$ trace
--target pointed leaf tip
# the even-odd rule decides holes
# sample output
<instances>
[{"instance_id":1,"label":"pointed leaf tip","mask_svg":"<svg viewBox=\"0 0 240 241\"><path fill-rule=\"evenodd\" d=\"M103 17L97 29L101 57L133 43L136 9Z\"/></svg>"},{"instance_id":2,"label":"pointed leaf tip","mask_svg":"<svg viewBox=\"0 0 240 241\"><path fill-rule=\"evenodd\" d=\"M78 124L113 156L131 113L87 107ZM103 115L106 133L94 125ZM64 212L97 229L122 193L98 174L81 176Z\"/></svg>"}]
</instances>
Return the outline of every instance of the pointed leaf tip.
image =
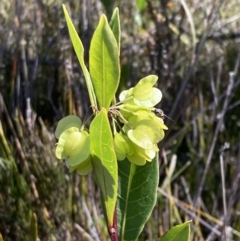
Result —
<instances>
[{"instance_id":1,"label":"pointed leaf tip","mask_svg":"<svg viewBox=\"0 0 240 241\"><path fill-rule=\"evenodd\" d=\"M120 74L119 53L118 49L118 45L114 35L108 23L106 16L102 15L100 19L99 23L93 35L90 47L90 54L89 58L90 66L90 73L93 84L94 89L99 105L100 109L104 107L108 109L113 99L119 84Z\"/></svg>"},{"instance_id":2,"label":"pointed leaf tip","mask_svg":"<svg viewBox=\"0 0 240 241\"><path fill-rule=\"evenodd\" d=\"M161 237L156 241L190 241L190 221L184 223L173 227L168 231Z\"/></svg>"}]
</instances>

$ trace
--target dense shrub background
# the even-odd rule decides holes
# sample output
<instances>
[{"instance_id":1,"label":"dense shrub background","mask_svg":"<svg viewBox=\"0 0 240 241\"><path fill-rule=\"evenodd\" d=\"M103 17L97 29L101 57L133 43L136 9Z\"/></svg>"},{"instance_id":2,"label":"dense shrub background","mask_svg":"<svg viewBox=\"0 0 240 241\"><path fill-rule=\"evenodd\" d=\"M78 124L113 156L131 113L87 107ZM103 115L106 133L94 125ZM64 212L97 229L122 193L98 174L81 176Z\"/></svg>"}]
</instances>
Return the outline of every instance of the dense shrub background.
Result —
<instances>
[{"instance_id":1,"label":"dense shrub background","mask_svg":"<svg viewBox=\"0 0 240 241\"><path fill-rule=\"evenodd\" d=\"M161 174L160 178L158 203L139 240L155 240L173 225L192 219L192 240L240 240L240 183L240 78L239 74L240 66L240 5L238 0L175 1L163 0L136 1L120 0L111 1L89 0L76 1L72 0L1 0L0 9L0 233L5 241L16 240L34 240L34 231L38 230L38 240L108 240L99 200L99 192L94 183L92 176L83 177L73 174L69 174L63 163L57 161L54 155L55 141L53 134L58 120L68 114L76 114L86 120L90 115L90 108L83 76L70 42L61 6L62 2L66 4L84 45L86 62L88 62L88 51L91 37L101 14L105 13L110 17L113 7L118 6L120 10L122 32L121 61L122 72L120 90L135 84L139 79L149 74L159 75L158 87L163 91L163 99L160 107L172 120L165 118L166 124L170 127L165 139L160 146Z\"/></svg>"}]
</instances>

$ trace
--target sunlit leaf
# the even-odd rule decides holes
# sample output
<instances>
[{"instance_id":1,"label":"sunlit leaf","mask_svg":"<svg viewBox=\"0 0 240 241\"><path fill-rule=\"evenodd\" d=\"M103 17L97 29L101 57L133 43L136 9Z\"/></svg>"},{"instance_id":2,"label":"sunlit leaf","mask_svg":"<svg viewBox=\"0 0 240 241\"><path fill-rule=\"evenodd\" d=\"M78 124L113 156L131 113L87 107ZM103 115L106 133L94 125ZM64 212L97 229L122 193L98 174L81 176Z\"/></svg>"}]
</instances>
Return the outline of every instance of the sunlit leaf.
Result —
<instances>
[{"instance_id":1,"label":"sunlit leaf","mask_svg":"<svg viewBox=\"0 0 240 241\"><path fill-rule=\"evenodd\" d=\"M175 226L172 228L161 237L156 241L190 241L190 222L192 221L189 221L182 224Z\"/></svg>"},{"instance_id":2,"label":"sunlit leaf","mask_svg":"<svg viewBox=\"0 0 240 241\"><path fill-rule=\"evenodd\" d=\"M119 240L129 241L136 240L142 231L145 224L150 216L156 202L157 195L157 191L159 176L159 172L158 161L159 160L155 159L151 162L147 162L144 166L137 166L131 163L127 160L122 161L118 162L119 168L119 193L117 205Z\"/></svg>"},{"instance_id":3,"label":"sunlit leaf","mask_svg":"<svg viewBox=\"0 0 240 241\"><path fill-rule=\"evenodd\" d=\"M66 5L62 5L69 32L70 37L76 54L83 72L86 82L90 99L91 105L93 106L97 106L95 94L93 88L92 83L89 72L84 62L84 48L82 43L74 26L69 15L65 6Z\"/></svg>"},{"instance_id":4,"label":"sunlit leaf","mask_svg":"<svg viewBox=\"0 0 240 241\"><path fill-rule=\"evenodd\" d=\"M113 144L113 139L108 118L106 109L102 108L100 112L93 120L90 126L91 153L92 157L92 161L93 169L97 184L99 185L104 202L103 204L106 211L107 218L109 227L111 227L113 223L113 218L116 202L117 197L118 177L117 172L118 166Z\"/></svg>"},{"instance_id":5,"label":"sunlit leaf","mask_svg":"<svg viewBox=\"0 0 240 241\"><path fill-rule=\"evenodd\" d=\"M120 43L121 33L120 24L119 13L119 9L117 8L116 7L113 13L109 24L111 28L117 42L119 50L119 54L120 52Z\"/></svg>"},{"instance_id":6,"label":"sunlit leaf","mask_svg":"<svg viewBox=\"0 0 240 241\"><path fill-rule=\"evenodd\" d=\"M119 56L118 45L113 33L108 23L106 16L102 15L100 19L99 23L93 35L90 47L90 54L89 58L90 66L90 73L96 95L100 108L104 107L108 109L119 85L120 73Z\"/></svg>"},{"instance_id":7,"label":"sunlit leaf","mask_svg":"<svg viewBox=\"0 0 240 241\"><path fill-rule=\"evenodd\" d=\"M82 123L81 119L77 116L73 115L68 115L70 116L67 116L61 119L58 123L57 127L55 131L55 135L58 140L60 136L65 130L67 130L68 128L75 127L79 129L80 129L80 128L82 124Z\"/></svg>"}]
</instances>

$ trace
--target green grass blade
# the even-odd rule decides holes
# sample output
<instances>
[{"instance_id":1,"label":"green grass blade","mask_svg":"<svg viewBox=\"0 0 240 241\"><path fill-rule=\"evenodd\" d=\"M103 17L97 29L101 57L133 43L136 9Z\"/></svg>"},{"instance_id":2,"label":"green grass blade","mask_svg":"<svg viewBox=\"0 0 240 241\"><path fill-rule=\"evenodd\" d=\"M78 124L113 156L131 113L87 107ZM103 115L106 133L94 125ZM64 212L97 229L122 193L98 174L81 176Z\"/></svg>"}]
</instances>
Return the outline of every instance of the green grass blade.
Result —
<instances>
[{"instance_id":1,"label":"green grass blade","mask_svg":"<svg viewBox=\"0 0 240 241\"><path fill-rule=\"evenodd\" d=\"M31 219L30 228L31 236L31 240L33 241L37 241L38 237L38 228L37 221L37 217L35 213L33 213Z\"/></svg>"}]
</instances>

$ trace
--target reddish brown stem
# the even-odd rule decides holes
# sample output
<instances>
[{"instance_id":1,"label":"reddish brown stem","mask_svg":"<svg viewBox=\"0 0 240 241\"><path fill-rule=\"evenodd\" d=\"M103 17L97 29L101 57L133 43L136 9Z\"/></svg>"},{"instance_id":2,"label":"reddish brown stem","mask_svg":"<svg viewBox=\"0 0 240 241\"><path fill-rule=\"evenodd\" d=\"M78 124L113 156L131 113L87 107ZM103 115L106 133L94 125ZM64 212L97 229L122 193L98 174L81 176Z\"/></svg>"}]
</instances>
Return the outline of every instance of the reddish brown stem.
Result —
<instances>
[{"instance_id":1,"label":"reddish brown stem","mask_svg":"<svg viewBox=\"0 0 240 241\"><path fill-rule=\"evenodd\" d=\"M108 231L112 241L118 241L118 237L117 226L117 219L116 206L115 208L113 220L113 224L110 226L108 226Z\"/></svg>"}]
</instances>

